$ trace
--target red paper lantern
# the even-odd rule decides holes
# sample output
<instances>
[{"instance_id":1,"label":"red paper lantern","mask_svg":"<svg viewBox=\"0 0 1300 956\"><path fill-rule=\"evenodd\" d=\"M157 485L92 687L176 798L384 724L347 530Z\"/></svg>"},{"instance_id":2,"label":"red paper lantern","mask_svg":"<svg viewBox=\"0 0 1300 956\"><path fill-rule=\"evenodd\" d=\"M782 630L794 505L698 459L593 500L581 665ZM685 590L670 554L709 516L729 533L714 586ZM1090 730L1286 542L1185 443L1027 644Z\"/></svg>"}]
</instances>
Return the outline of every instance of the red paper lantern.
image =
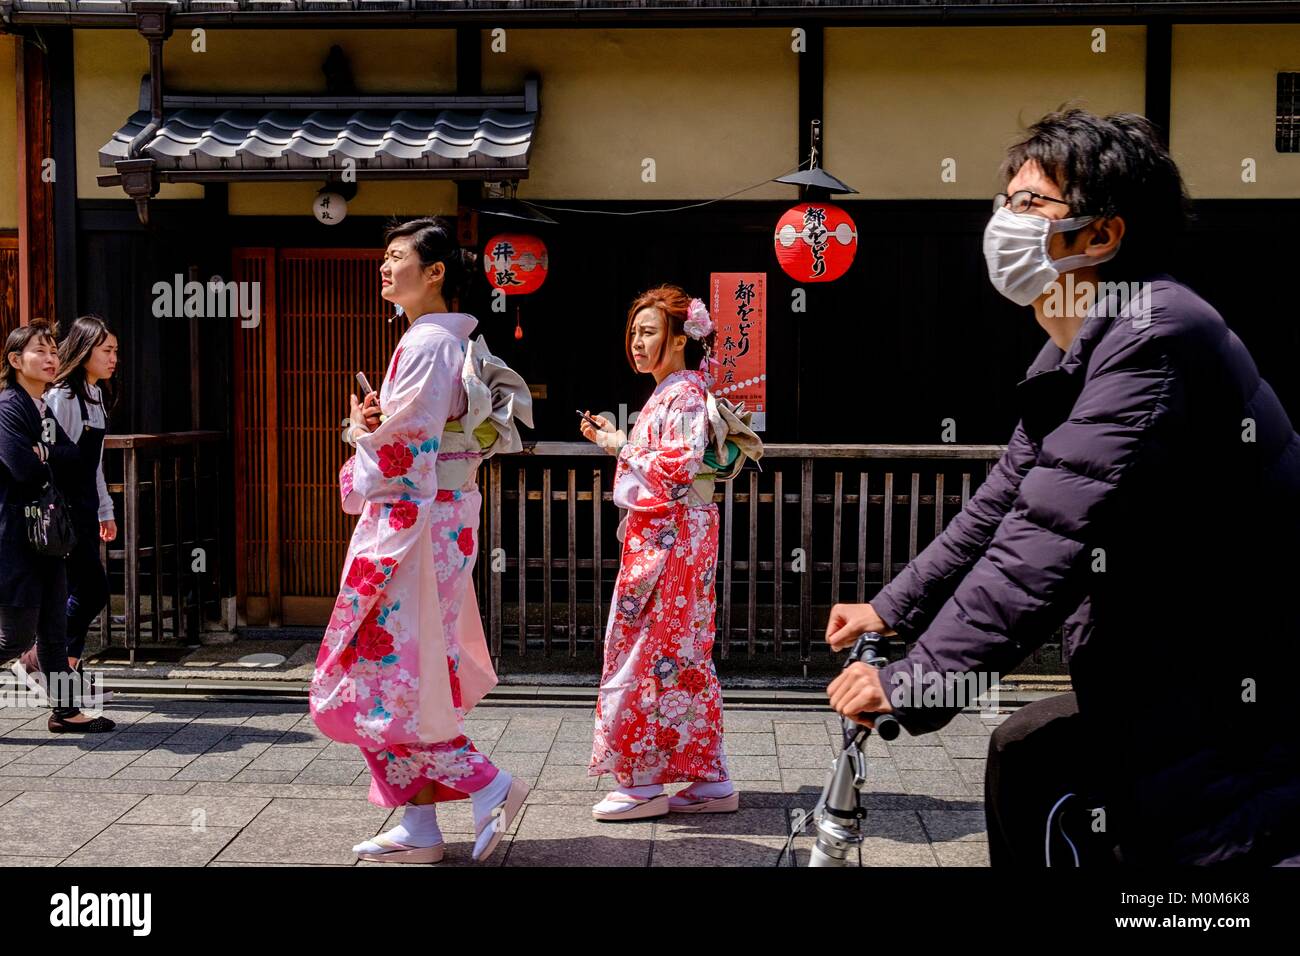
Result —
<instances>
[{"instance_id":1,"label":"red paper lantern","mask_svg":"<svg viewBox=\"0 0 1300 956\"><path fill-rule=\"evenodd\" d=\"M522 234L503 233L490 238L485 246L483 258L484 271L490 284L508 295L527 294L536 291L544 283L549 267L549 255L544 243L536 237Z\"/></svg>"},{"instance_id":2,"label":"red paper lantern","mask_svg":"<svg viewBox=\"0 0 1300 956\"><path fill-rule=\"evenodd\" d=\"M834 204L823 202L806 202L793 207L783 214L777 224L774 237L775 251L779 264L786 273L799 282L828 282L839 278L848 270L855 256L858 238L855 222L847 212Z\"/></svg>"}]
</instances>

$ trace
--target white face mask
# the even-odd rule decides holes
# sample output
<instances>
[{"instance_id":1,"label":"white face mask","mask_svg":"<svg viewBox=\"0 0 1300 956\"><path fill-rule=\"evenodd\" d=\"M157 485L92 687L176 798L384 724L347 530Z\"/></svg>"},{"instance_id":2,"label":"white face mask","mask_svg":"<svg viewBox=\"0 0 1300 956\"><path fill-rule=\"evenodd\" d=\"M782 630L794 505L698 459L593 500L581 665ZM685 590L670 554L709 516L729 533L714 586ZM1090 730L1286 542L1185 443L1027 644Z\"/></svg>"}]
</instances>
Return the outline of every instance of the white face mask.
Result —
<instances>
[{"instance_id":1,"label":"white face mask","mask_svg":"<svg viewBox=\"0 0 1300 956\"><path fill-rule=\"evenodd\" d=\"M1119 244L1110 252L1102 256L1075 255L1053 260L1047 250L1051 234L1077 229L1093 221L1097 216L1085 216L1053 220L1030 213L1016 214L1004 206L995 211L984 231L983 249L991 282L1000 293L1023 307L1030 305L1062 274L1087 265L1096 265L1108 261L1118 252Z\"/></svg>"}]
</instances>

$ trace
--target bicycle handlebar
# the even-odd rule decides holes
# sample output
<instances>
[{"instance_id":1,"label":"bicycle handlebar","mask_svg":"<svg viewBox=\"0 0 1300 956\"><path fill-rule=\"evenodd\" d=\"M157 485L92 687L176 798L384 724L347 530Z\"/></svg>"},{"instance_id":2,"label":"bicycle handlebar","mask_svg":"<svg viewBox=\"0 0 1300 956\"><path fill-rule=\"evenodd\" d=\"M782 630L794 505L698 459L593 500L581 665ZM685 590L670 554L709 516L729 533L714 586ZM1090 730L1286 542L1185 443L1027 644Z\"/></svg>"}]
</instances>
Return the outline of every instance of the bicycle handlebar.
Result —
<instances>
[{"instance_id":1,"label":"bicycle handlebar","mask_svg":"<svg viewBox=\"0 0 1300 956\"><path fill-rule=\"evenodd\" d=\"M862 634L854 644L844 665L845 669L854 662L862 662L880 669L888 661L876 651L876 647L883 635L869 631ZM884 740L889 741L897 738L901 731L901 725L897 718L887 713L862 712L858 715L859 719L872 721L875 732Z\"/></svg>"}]
</instances>

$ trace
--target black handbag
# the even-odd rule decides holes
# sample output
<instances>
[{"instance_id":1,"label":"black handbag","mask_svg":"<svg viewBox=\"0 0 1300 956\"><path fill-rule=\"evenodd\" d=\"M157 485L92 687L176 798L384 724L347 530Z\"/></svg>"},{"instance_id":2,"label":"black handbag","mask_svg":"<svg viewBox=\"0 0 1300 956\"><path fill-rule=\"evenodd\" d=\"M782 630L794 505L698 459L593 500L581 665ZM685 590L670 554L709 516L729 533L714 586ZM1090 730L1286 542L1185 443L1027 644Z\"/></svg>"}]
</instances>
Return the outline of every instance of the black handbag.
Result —
<instances>
[{"instance_id":1,"label":"black handbag","mask_svg":"<svg viewBox=\"0 0 1300 956\"><path fill-rule=\"evenodd\" d=\"M68 505L54 483L52 472L43 487L39 498L25 507L29 543L38 555L66 559L76 547L77 539Z\"/></svg>"}]
</instances>

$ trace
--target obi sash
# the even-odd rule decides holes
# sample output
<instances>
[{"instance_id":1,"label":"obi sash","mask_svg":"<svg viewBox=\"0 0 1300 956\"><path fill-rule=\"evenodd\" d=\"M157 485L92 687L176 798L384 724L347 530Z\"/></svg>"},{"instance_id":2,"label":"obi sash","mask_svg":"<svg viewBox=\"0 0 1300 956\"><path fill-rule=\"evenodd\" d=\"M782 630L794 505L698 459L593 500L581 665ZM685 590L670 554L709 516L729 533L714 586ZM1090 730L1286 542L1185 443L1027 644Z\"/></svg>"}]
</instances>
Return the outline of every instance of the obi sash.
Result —
<instances>
[{"instance_id":1,"label":"obi sash","mask_svg":"<svg viewBox=\"0 0 1300 956\"><path fill-rule=\"evenodd\" d=\"M448 421L441 436L435 470L438 489L442 491L473 490L478 465L493 454L517 452L523 447L516 425L516 419L532 428L532 397L527 385L522 377L489 351L484 336L467 342L461 378L467 397L467 411L458 419Z\"/></svg>"}]
</instances>

